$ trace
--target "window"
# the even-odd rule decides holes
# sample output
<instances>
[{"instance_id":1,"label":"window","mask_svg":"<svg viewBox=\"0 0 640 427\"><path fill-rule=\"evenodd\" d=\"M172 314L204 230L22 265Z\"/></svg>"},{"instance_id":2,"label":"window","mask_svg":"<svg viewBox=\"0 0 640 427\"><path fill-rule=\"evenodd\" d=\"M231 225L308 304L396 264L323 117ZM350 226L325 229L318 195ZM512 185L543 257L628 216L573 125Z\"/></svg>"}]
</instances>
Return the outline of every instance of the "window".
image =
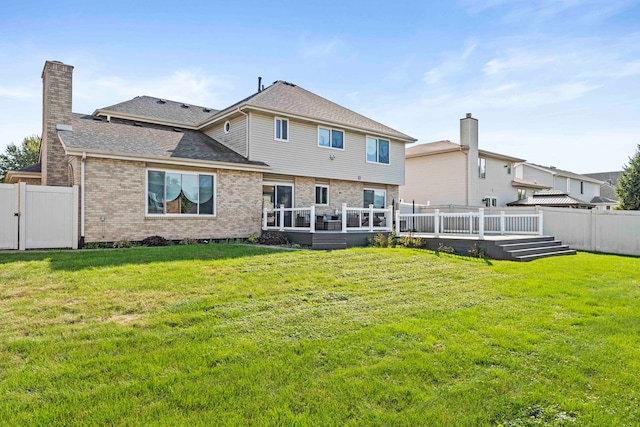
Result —
<instances>
[{"instance_id":1,"label":"window","mask_svg":"<svg viewBox=\"0 0 640 427\"><path fill-rule=\"evenodd\" d=\"M580 183L580 193L583 194L584 194L584 183L582 180Z\"/></svg>"},{"instance_id":2,"label":"window","mask_svg":"<svg viewBox=\"0 0 640 427\"><path fill-rule=\"evenodd\" d=\"M230 121L226 121L224 125L224 133L227 134L230 132Z\"/></svg>"},{"instance_id":3,"label":"window","mask_svg":"<svg viewBox=\"0 0 640 427\"><path fill-rule=\"evenodd\" d=\"M328 205L329 203L329 187L325 185L316 185L315 190L315 204L318 205Z\"/></svg>"},{"instance_id":4,"label":"window","mask_svg":"<svg viewBox=\"0 0 640 427\"><path fill-rule=\"evenodd\" d=\"M215 175L148 170L147 175L147 214L174 215L215 215Z\"/></svg>"},{"instance_id":5,"label":"window","mask_svg":"<svg viewBox=\"0 0 640 427\"><path fill-rule=\"evenodd\" d=\"M371 205L374 205L375 208L384 208L386 204L386 190L370 189L364 189L364 201L363 205L367 208Z\"/></svg>"},{"instance_id":6,"label":"window","mask_svg":"<svg viewBox=\"0 0 640 427\"><path fill-rule=\"evenodd\" d=\"M505 167L507 171L507 174L510 175L511 175L512 169L512 165L510 164L506 164Z\"/></svg>"},{"instance_id":7,"label":"window","mask_svg":"<svg viewBox=\"0 0 640 427\"><path fill-rule=\"evenodd\" d=\"M518 196L518 200L521 200L526 198L526 189L518 189L517 192Z\"/></svg>"},{"instance_id":8,"label":"window","mask_svg":"<svg viewBox=\"0 0 640 427\"><path fill-rule=\"evenodd\" d=\"M389 144L390 144L388 140L372 138L373 137L366 137L366 161L374 163L389 164Z\"/></svg>"},{"instance_id":9,"label":"window","mask_svg":"<svg viewBox=\"0 0 640 427\"><path fill-rule=\"evenodd\" d=\"M497 207L497 198L495 197L486 196L483 200L485 208L486 207Z\"/></svg>"},{"instance_id":10,"label":"window","mask_svg":"<svg viewBox=\"0 0 640 427\"><path fill-rule=\"evenodd\" d=\"M318 146L323 147L338 149L344 149L344 132L338 130L318 127Z\"/></svg>"},{"instance_id":11,"label":"window","mask_svg":"<svg viewBox=\"0 0 640 427\"><path fill-rule=\"evenodd\" d=\"M486 159L482 158L478 158L478 168L479 178L486 178Z\"/></svg>"},{"instance_id":12,"label":"window","mask_svg":"<svg viewBox=\"0 0 640 427\"><path fill-rule=\"evenodd\" d=\"M276 117L274 122L275 126L274 138L275 140L288 142L289 139L288 136L289 119L280 118Z\"/></svg>"}]
</instances>

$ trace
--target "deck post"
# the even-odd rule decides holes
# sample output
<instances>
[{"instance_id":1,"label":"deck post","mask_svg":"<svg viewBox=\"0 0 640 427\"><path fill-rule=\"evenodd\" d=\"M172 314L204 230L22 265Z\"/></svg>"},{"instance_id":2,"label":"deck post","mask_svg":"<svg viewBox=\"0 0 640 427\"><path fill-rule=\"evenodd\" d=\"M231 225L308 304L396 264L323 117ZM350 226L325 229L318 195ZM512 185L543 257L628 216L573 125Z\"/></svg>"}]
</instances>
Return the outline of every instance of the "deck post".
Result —
<instances>
[{"instance_id":1,"label":"deck post","mask_svg":"<svg viewBox=\"0 0 640 427\"><path fill-rule=\"evenodd\" d=\"M341 207L342 209L342 216L341 218L342 222L341 229L342 233L346 233L347 231L347 204L343 202Z\"/></svg>"},{"instance_id":2,"label":"deck post","mask_svg":"<svg viewBox=\"0 0 640 427\"><path fill-rule=\"evenodd\" d=\"M500 211L500 234L503 235L505 234L505 213L504 211Z\"/></svg>"},{"instance_id":3,"label":"deck post","mask_svg":"<svg viewBox=\"0 0 640 427\"><path fill-rule=\"evenodd\" d=\"M400 211L399 209L395 211L395 231L397 235L400 235L401 230L400 227ZM394 230L392 227L392 231Z\"/></svg>"},{"instance_id":4,"label":"deck post","mask_svg":"<svg viewBox=\"0 0 640 427\"><path fill-rule=\"evenodd\" d=\"M369 206L369 231L372 232L373 232L373 227L374 221L373 212L374 206L375 205L371 204Z\"/></svg>"},{"instance_id":5,"label":"deck post","mask_svg":"<svg viewBox=\"0 0 640 427\"><path fill-rule=\"evenodd\" d=\"M267 226L268 222L267 220L268 214L268 210L265 206L263 209L263 221L262 228L263 230L267 230Z\"/></svg>"},{"instance_id":6,"label":"deck post","mask_svg":"<svg viewBox=\"0 0 640 427\"><path fill-rule=\"evenodd\" d=\"M538 233L541 237L544 233L543 230L543 211L540 211L538 214L539 219L538 223L539 231L538 229Z\"/></svg>"},{"instance_id":7,"label":"deck post","mask_svg":"<svg viewBox=\"0 0 640 427\"><path fill-rule=\"evenodd\" d=\"M284 221L285 217L284 212L284 204L281 204L280 207L279 218L280 216L280 224L279 231L283 232L284 230Z\"/></svg>"},{"instance_id":8,"label":"deck post","mask_svg":"<svg viewBox=\"0 0 640 427\"><path fill-rule=\"evenodd\" d=\"M310 210L309 219L310 233L315 233L315 205L311 205Z\"/></svg>"},{"instance_id":9,"label":"deck post","mask_svg":"<svg viewBox=\"0 0 640 427\"><path fill-rule=\"evenodd\" d=\"M479 237L482 241L484 238L484 233L485 229L484 225L484 208L479 208L478 212L479 222L479 227L478 231L479 233Z\"/></svg>"},{"instance_id":10,"label":"deck post","mask_svg":"<svg viewBox=\"0 0 640 427\"><path fill-rule=\"evenodd\" d=\"M439 209L435 209L434 212L434 234L436 238L439 237L440 231L440 211Z\"/></svg>"}]
</instances>

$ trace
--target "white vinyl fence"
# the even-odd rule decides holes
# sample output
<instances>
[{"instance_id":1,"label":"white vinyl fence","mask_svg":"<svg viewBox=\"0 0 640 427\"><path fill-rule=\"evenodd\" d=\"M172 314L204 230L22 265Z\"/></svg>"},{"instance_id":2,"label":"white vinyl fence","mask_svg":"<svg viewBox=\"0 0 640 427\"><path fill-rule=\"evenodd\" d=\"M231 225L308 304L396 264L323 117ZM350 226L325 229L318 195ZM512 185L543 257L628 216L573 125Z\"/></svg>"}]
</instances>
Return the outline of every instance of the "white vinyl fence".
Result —
<instances>
[{"instance_id":1,"label":"white vinyl fence","mask_svg":"<svg viewBox=\"0 0 640 427\"><path fill-rule=\"evenodd\" d=\"M77 248L78 242L78 187L56 187L33 185L22 184L0 184L0 249L18 249L22 250L44 248Z\"/></svg>"},{"instance_id":2,"label":"white vinyl fence","mask_svg":"<svg viewBox=\"0 0 640 427\"><path fill-rule=\"evenodd\" d=\"M555 237L572 248L580 250L619 254L640 256L640 211L607 211L559 208L540 208L544 213L544 233Z\"/></svg>"}]
</instances>

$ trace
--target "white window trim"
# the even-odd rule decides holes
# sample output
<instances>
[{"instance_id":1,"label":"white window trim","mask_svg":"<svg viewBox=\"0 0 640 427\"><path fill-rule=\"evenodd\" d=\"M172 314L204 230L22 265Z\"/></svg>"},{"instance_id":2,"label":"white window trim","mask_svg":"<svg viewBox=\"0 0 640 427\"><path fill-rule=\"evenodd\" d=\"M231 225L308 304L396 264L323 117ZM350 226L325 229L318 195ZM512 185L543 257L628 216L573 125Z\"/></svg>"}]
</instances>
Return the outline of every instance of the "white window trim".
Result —
<instances>
[{"instance_id":1,"label":"white window trim","mask_svg":"<svg viewBox=\"0 0 640 427\"><path fill-rule=\"evenodd\" d=\"M482 157L478 157L478 178L481 179L486 179L487 171L487 165L486 158ZM484 176L483 176L481 167L484 162Z\"/></svg>"},{"instance_id":2,"label":"white window trim","mask_svg":"<svg viewBox=\"0 0 640 427\"><path fill-rule=\"evenodd\" d=\"M330 127L326 126L318 125L317 128L317 145L319 148L336 150L343 151L345 150L346 140L346 133L344 130ZM343 147L341 148L331 147L332 139L332 131L337 131L342 132L343 136ZM320 145L320 129L330 130L330 139L329 141L330 145L326 146Z\"/></svg>"},{"instance_id":3,"label":"white window trim","mask_svg":"<svg viewBox=\"0 0 640 427\"><path fill-rule=\"evenodd\" d=\"M230 129L231 123L228 119L224 124L223 126L223 130L225 134L229 134L230 133Z\"/></svg>"},{"instance_id":4,"label":"white window trim","mask_svg":"<svg viewBox=\"0 0 640 427\"><path fill-rule=\"evenodd\" d=\"M489 207L489 208L493 207L497 207L498 205L497 201L497 197L489 196L485 196L483 200L484 204L485 207Z\"/></svg>"},{"instance_id":5,"label":"white window trim","mask_svg":"<svg viewBox=\"0 0 640 427\"><path fill-rule=\"evenodd\" d=\"M315 203L316 206L326 206L330 204L330 194L329 185L320 184L316 184L315 186L314 197L315 199L315 191L317 191L317 188L326 188L327 192L327 202L325 203Z\"/></svg>"},{"instance_id":6,"label":"white window trim","mask_svg":"<svg viewBox=\"0 0 640 427\"><path fill-rule=\"evenodd\" d=\"M274 140L277 141L285 142L289 142L290 126L290 122L288 118L280 117L276 116L275 118L274 116ZM287 138L285 139L276 137L278 125L277 122L278 120L287 122Z\"/></svg>"},{"instance_id":7,"label":"white window trim","mask_svg":"<svg viewBox=\"0 0 640 427\"><path fill-rule=\"evenodd\" d=\"M376 137L369 135L365 135L365 157L366 163L379 165L386 166L390 166L391 162L391 140L387 138L380 137ZM387 141L389 145L389 163L382 163L378 161L373 162L368 160L367 155L366 149L367 145L367 139L376 139L376 157L379 158L379 141L382 140ZM386 202L386 195L385 200Z\"/></svg>"},{"instance_id":8,"label":"white window trim","mask_svg":"<svg viewBox=\"0 0 640 427\"><path fill-rule=\"evenodd\" d=\"M291 196L292 194L292 208L296 208L295 199L295 186L293 182L277 181L263 181L262 184L261 189L263 185L264 186L290 186L292 191ZM275 206L275 208L279 208L279 206Z\"/></svg>"},{"instance_id":9,"label":"white window trim","mask_svg":"<svg viewBox=\"0 0 640 427\"><path fill-rule=\"evenodd\" d=\"M150 168L145 168L145 217L150 218L184 218L182 219L191 218L196 218L200 219L213 218L217 217L217 188L218 184L217 173L204 173L175 169L169 169L148 167ZM148 186L149 182L148 175L148 171L155 171L169 173L177 173L191 175L202 175L213 176L214 180L213 197L213 210L215 212L211 215L207 214L199 215L201 214L166 214L168 213L157 214L149 213L148 198Z\"/></svg>"},{"instance_id":10,"label":"white window trim","mask_svg":"<svg viewBox=\"0 0 640 427\"><path fill-rule=\"evenodd\" d=\"M385 200L383 208L386 208L387 202L387 191L386 189L374 188L364 187L363 190L363 203L364 201L364 191L368 190L373 191L374 191L374 200L375 198L375 193L376 191L383 192Z\"/></svg>"}]
</instances>

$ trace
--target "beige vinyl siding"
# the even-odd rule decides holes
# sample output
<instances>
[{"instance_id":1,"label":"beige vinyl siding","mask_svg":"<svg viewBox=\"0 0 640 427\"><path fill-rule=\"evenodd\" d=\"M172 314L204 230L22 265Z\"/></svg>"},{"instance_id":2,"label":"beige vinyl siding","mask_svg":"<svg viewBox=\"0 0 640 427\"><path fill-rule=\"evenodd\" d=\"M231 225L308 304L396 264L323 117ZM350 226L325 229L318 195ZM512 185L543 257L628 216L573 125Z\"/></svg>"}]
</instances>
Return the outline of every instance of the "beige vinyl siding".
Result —
<instances>
[{"instance_id":1,"label":"beige vinyl siding","mask_svg":"<svg viewBox=\"0 0 640 427\"><path fill-rule=\"evenodd\" d=\"M536 183L540 185L548 186L550 188L554 188L554 179L552 174L529 166L525 164L522 164L517 166L522 169L523 167L522 178L528 181ZM566 190L566 180L565 185L561 190Z\"/></svg>"},{"instance_id":2,"label":"beige vinyl siding","mask_svg":"<svg viewBox=\"0 0 640 427\"><path fill-rule=\"evenodd\" d=\"M250 160L265 162L272 167L272 173L321 178L399 185L404 183L404 143L390 140L390 165L366 163L366 134L347 131L335 125L331 128L344 131L344 150L326 148L318 146L318 125L289 119L289 142L274 141L274 116L251 112L250 118ZM336 156L333 160L329 156Z\"/></svg>"},{"instance_id":3,"label":"beige vinyl siding","mask_svg":"<svg viewBox=\"0 0 640 427\"><path fill-rule=\"evenodd\" d=\"M497 198L498 206L503 207L508 203L517 200L517 189L513 186L511 182L515 176L515 172L512 163L506 160L489 157L484 157L486 160L486 178L478 180L478 195L477 200L471 200L471 205L481 205L484 197L488 196ZM508 174L506 165L512 165L511 174Z\"/></svg>"},{"instance_id":4,"label":"beige vinyl siding","mask_svg":"<svg viewBox=\"0 0 640 427\"><path fill-rule=\"evenodd\" d=\"M226 121L222 122L211 128L204 131L207 135L243 156L248 156L246 141L246 116L241 116L230 119L230 132L226 135L223 128Z\"/></svg>"},{"instance_id":5,"label":"beige vinyl siding","mask_svg":"<svg viewBox=\"0 0 640 427\"><path fill-rule=\"evenodd\" d=\"M425 204L438 205L447 204L466 205L467 199L466 155L461 152L444 153L436 155L416 157L406 159L406 185L400 187L399 196L406 204L414 201L419 204Z\"/></svg>"}]
</instances>

